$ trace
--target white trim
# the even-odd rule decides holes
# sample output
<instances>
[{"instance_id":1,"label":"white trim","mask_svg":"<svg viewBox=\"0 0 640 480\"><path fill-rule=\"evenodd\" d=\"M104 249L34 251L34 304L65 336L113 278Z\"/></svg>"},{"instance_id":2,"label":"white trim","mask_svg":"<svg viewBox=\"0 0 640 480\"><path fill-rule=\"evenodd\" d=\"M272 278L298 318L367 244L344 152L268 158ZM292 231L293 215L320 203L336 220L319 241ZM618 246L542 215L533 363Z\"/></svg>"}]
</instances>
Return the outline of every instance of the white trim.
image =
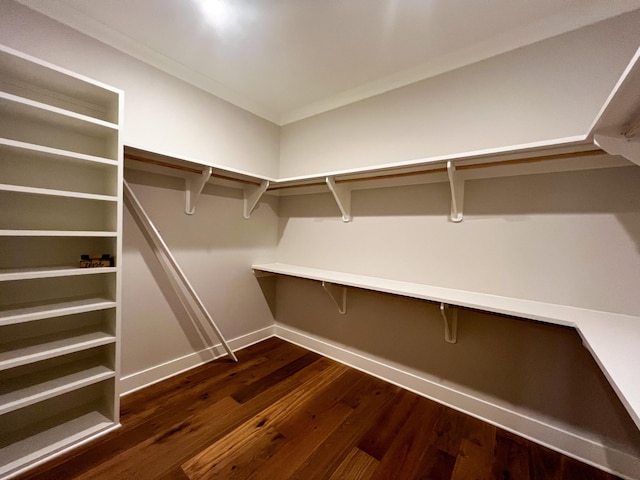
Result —
<instances>
[{"instance_id":1,"label":"white trim","mask_svg":"<svg viewBox=\"0 0 640 480\"><path fill-rule=\"evenodd\" d=\"M221 357L227 355L220 343L216 345L163 363L122 377L120 381L120 386L121 396L129 394L157 383ZM262 329L251 332L232 339L228 342L232 350L239 350L274 336L274 326L269 326Z\"/></svg>"},{"instance_id":2,"label":"white trim","mask_svg":"<svg viewBox=\"0 0 640 480\"><path fill-rule=\"evenodd\" d=\"M454 409L499 427L575 459L626 479L633 480L640 469L640 460L622 451L540 420L534 419L512 409L492 403L464 392L440 384L422 376L417 372L411 372L376 357L349 350L345 347L276 322L275 329L275 336L352 367Z\"/></svg>"}]
</instances>

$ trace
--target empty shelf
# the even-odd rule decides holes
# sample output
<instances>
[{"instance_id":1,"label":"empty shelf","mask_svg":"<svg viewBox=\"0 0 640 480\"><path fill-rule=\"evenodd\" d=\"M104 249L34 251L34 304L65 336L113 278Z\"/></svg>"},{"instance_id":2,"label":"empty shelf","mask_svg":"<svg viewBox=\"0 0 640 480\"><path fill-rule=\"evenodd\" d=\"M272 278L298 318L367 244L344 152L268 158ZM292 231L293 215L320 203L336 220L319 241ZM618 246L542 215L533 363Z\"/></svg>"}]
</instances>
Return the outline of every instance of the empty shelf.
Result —
<instances>
[{"instance_id":1,"label":"empty shelf","mask_svg":"<svg viewBox=\"0 0 640 480\"><path fill-rule=\"evenodd\" d=\"M26 304L26 305L2 307L0 311L0 326L61 316L114 308L117 302L103 298L76 298L74 299L65 299L54 302Z\"/></svg>"},{"instance_id":2,"label":"empty shelf","mask_svg":"<svg viewBox=\"0 0 640 480\"><path fill-rule=\"evenodd\" d=\"M83 275L91 275L108 273L112 273L116 272L116 267L81 268L76 266L49 266L45 267L37 267L14 269L0 269L0 281L21 280L29 279L46 278Z\"/></svg>"},{"instance_id":3,"label":"empty shelf","mask_svg":"<svg viewBox=\"0 0 640 480\"><path fill-rule=\"evenodd\" d=\"M0 387L0 415L4 414L65 393L114 377L115 373L112 368L102 365L84 365L75 363L70 365L65 365L15 379L5 380Z\"/></svg>"},{"instance_id":4,"label":"empty shelf","mask_svg":"<svg viewBox=\"0 0 640 480\"><path fill-rule=\"evenodd\" d=\"M254 271L286 275L430 301L560 325L574 327L581 336L585 345L591 352L636 424L640 429L640 371L637 367L640 363L640 317L501 296L353 274L338 272L286 264L275 263L251 266Z\"/></svg>"}]
</instances>

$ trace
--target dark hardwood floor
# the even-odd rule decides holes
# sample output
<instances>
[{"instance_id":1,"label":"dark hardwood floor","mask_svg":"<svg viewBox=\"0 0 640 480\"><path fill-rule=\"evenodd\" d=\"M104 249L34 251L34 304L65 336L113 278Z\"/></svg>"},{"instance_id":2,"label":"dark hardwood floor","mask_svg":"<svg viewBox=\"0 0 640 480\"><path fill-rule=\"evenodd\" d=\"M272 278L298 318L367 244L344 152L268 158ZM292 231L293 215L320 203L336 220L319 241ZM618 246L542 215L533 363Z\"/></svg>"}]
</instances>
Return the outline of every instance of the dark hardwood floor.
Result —
<instances>
[{"instance_id":1,"label":"dark hardwood floor","mask_svg":"<svg viewBox=\"0 0 640 480\"><path fill-rule=\"evenodd\" d=\"M614 479L610 475L490 425L281 340L273 338L237 352L239 363L221 359L127 396L122 401L122 428L25 475L20 479L128 479L194 480L199 479L395 479Z\"/></svg>"}]
</instances>

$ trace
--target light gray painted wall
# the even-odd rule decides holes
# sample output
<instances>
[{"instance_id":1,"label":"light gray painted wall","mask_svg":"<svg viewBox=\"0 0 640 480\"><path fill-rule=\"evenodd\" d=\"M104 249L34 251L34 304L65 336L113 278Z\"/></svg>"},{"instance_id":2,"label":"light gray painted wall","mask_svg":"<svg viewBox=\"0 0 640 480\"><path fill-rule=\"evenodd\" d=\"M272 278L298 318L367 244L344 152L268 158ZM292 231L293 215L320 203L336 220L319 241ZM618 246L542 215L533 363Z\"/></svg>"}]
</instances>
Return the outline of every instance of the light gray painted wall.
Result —
<instances>
[{"instance_id":1,"label":"light gray painted wall","mask_svg":"<svg viewBox=\"0 0 640 480\"><path fill-rule=\"evenodd\" d=\"M281 137L280 176L287 177L318 173L517 145L587 134L599 110L640 43L640 11L629 14L503 54L475 64L284 126Z\"/></svg>"}]
</instances>

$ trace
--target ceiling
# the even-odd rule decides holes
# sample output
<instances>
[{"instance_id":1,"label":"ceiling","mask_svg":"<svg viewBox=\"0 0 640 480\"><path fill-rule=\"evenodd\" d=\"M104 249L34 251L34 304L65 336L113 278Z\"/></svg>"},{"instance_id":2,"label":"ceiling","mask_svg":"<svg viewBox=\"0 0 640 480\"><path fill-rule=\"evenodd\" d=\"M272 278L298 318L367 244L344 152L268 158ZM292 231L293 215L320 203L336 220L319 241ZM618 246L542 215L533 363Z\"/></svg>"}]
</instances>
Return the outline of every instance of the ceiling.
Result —
<instances>
[{"instance_id":1,"label":"ceiling","mask_svg":"<svg viewBox=\"0 0 640 480\"><path fill-rule=\"evenodd\" d=\"M507 51L599 21L640 7L639 0L282 0L17 0L23 4L277 124L283 125Z\"/></svg>"}]
</instances>

